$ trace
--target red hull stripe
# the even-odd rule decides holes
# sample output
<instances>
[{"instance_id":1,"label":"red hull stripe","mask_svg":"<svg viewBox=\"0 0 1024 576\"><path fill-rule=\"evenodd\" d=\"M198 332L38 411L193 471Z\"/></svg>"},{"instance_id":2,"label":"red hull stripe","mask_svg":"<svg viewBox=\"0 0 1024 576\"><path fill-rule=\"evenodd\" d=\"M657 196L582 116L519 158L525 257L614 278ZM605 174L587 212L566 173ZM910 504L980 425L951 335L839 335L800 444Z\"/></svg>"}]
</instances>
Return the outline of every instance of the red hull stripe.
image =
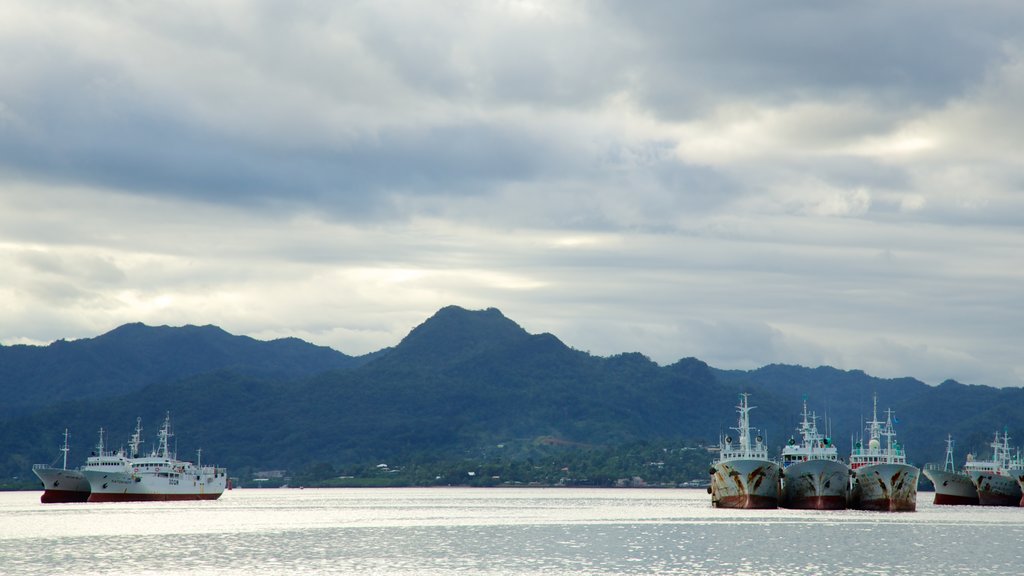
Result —
<instances>
[{"instance_id":1,"label":"red hull stripe","mask_svg":"<svg viewBox=\"0 0 1024 576\"><path fill-rule=\"evenodd\" d=\"M1007 495L1000 495L989 493L979 493L979 503L983 506L1007 506L1012 507L1019 506L1021 498Z\"/></svg>"},{"instance_id":2,"label":"red hull stripe","mask_svg":"<svg viewBox=\"0 0 1024 576\"><path fill-rule=\"evenodd\" d=\"M912 511L916 511L916 502L902 500L880 499L875 500L862 500L856 507L857 509L871 511L890 511L895 512Z\"/></svg>"},{"instance_id":3,"label":"red hull stripe","mask_svg":"<svg viewBox=\"0 0 1024 576\"><path fill-rule=\"evenodd\" d=\"M847 505L846 496L816 496L796 498L783 502L780 506L790 509L825 510L841 510L846 509Z\"/></svg>"},{"instance_id":4,"label":"red hull stripe","mask_svg":"<svg viewBox=\"0 0 1024 576\"><path fill-rule=\"evenodd\" d=\"M131 494L99 493L92 493L88 498L88 502L131 502L154 501L184 501L207 500L215 500L219 498L222 493L198 494Z\"/></svg>"},{"instance_id":5,"label":"red hull stripe","mask_svg":"<svg viewBox=\"0 0 1024 576\"><path fill-rule=\"evenodd\" d=\"M722 508L763 509L772 509L778 507L778 499L773 497L754 495L737 495L735 496L726 496L719 499L715 506Z\"/></svg>"},{"instance_id":6,"label":"red hull stripe","mask_svg":"<svg viewBox=\"0 0 1024 576\"><path fill-rule=\"evenodd\" d=\"M86 502L90 496L90 492L78 491L54 490L48 489L43 492L40 499L41 503L61 503Z\"/></svg>"},{"instance_id":7,"label":"red hull stripe","mask_svg":"<svg viewBox=\"0 0 1024 576\"><path fill-rule=\"evenodd\" d=\"M979 498L975 497L963 496L935 493L934 504L939 505L979 505Z\"/></svg>"}]
</instances>

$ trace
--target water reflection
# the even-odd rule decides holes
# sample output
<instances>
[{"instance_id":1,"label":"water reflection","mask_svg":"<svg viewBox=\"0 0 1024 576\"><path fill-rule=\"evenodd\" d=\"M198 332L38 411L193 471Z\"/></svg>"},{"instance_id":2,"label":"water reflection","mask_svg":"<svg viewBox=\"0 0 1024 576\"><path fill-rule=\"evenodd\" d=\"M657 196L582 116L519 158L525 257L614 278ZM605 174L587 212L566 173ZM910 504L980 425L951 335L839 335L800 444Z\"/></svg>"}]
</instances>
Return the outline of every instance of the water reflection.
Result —
<instances>
[{"instance_id":1,"label":"water reflection","mask_svg":"<svg viewBox=\"0 0 1024 576\"><path fill-rule=\"evenodd\" d=\"M711 508L706 493L693 490L472 489L359 489L355 490L234 490L215 502L40 505L37 493L0 493L0 557L5 571L15 574L180 574L293 574L297 573L419 575L478 574L482 575L741 574L903 574L981 572L988 574L1018 574L1021 560L1017 544L1024 535L1024 509L931 506L923 493L917 514L885 514L856 511L727 510Z\"/></svg>"}]
</instances>

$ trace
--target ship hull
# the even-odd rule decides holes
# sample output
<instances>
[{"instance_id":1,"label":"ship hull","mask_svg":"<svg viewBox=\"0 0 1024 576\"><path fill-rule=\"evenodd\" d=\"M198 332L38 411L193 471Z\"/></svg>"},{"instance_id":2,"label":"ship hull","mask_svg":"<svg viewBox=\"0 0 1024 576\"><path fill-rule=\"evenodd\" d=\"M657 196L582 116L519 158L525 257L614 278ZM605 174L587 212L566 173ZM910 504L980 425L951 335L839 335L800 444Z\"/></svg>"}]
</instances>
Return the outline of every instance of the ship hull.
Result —
<instances>
[{"instance_id":1,"label":"ship hull","mask_svg":"<svg viewBox=\"0 0 1024 576\"><path fill-rule=\"evenodd\" d=\"M99 502L136 502L159 501L185 501L208 500L216 500L221 496L221 492L200 494L190 493L173 494L163 493L108 493L93 493L88 498L88 502L94 503Z\"/></svg>"},{"instance_id":2,"label":"ship hull","mask_svg":"<svg viewBox=\"0 0 1024 576\"><path fill-rule=\"evenodd\" d=\"M768 460L748 459L737 459L715 463L711 469L712 475L710 488L713 506L723 508L768 509L777 507L779 499L780 466Z\"/></svg>"},{"instance_id":3,"label":"ship hull","mask_svg":"<svg viewBox=\"0 0 1024 576\"><path fill-rule=\"evenodd\" d=\"M989 471L984 472L971 472L971 478L976 487L980 505L985 506L1007 506L1014 507L1019 506L1022 498L1022 490L1015 477L999 475Z\"/></svg>"},{"instance_id":4,"label":"ship hull","mask_svg":"<svg viewBox=\"0 0 1024 576\"><path fill-rule=\"evenodd\" d=\"M811 460L792 464L783 470L781 507L793 509L834 510L846 509L848 498L849 469L845 464L831 460Z\"/></svg>"},{"instance_id":5,"label":"ship hull","mask_svg":"<svg viewBox=\"0 0 1024 576\"><path fill-rule=\"evenodd\" d=\"M935 489L934 505L979 505L979 499L976 487L970 476L964 473L931 469L927 469L922 472L932 483Z\"/></svg>"},{"instance_id":6,"label":"ship hull","mask_svg":"<svg viewBox=\"0 0 1024 576\"><path fill-rule=\"evenodd\" d=\"M213 478L190 479L150 475L134 475L118 472L87 472L86 476L91 486L91 493L88 498L88 502L130 502L163 501L215 500L220 497L226 486L226 479L223 475Z\"/></svg>"},{"instance_id":7,"label":"ship hull","mask_svg":"<svg viewBox=\"0 0 1024 576\"><path fill-rule=\"evenodd\" d=\"M63 503L86 502L90 495L90 485L88 481L80 471L45 467L38 467L32 469L43 485L44 491L39 500L43 503Z\"/></svg>"},{"instance_id":8,"label":"ship hull","mask_svg":"<svg viewBox=\"0 0 1024 576\"><path fill-rule=\"evenodd\" d=\"M854 509L876 511L889 511L896 512L916 510L917 485L920 473L918 468L905 464L874 464L861 467L856 470L850 493L849 507Z\"/></svg>"},{"instance_id":9,"label":"ship hull","mask_svg":"<svg viewBox=\"0 0 1024 576\"><path fill-rule=\"evenodd\" d=\"M1016 480L1018 484L1022 491L1022 497L1019 502L1019 506L1024 507L1024 469L1015 468L1010 471L1013 476Z\"/></svg>"}]
</instances>

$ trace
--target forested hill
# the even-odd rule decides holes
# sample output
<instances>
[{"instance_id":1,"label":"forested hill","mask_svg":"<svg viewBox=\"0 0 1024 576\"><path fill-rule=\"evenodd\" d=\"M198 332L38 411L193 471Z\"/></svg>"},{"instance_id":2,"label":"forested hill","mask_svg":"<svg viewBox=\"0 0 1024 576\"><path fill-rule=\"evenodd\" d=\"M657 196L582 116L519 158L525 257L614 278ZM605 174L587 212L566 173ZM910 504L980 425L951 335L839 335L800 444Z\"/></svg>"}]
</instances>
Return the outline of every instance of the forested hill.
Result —
<instances>
[{"instance_id":1,"label":"forested hill","mask_svg":"<svg viewBox=\"0 0 1024 576\"><path fill-rule=\"evenodd\" d=\"M37 397L52 400L0 423L0 477L29 474L31 463L52 461L65 426L72 430L72 454L84 459L102 425L116 442L126 440L138 415L152 432L166 411L171 411L182 456L202 446L204 457L235 469L299 469L317 463L340 466L371 462L422 462L468 458L529 459L538 443L587 450L642 443L680 444L685 441L714 441L735 424L737 393L752 393L752 424L764 430L773 449L779 449L795 428L802 398L827 422L840 449L848 452L851 436L858 435L876 392L881 408L895 408L899 438L913 462L941 461L946 433L953 433L962 448L984 449L993 432L1007 426L1012 437L1024 438L1024 392L948 382L932 387L911 378L878 379L858 371L774 365L750 371L717 370L692 357L662 367L638 352L601 357L570 348L552 334L530 334L495 309L471 311L452 306L439 310L394 347L357 359L294 340L263 343L227 334L214 327L154 328L132 325L85 343L102 348L116 369L92 358L82 347L71 355L61 349L78 345L78 341L35 349L38 373L65 375L52 383L37 375L31 383ZM145 366L151 375L145 383L127 376ZM15 386L17 372L4 372L4 386ZM107 382L119 376L120 390Z\"/></svg>"},{"instance_id":2,"label":"forested hill","mask_svg":"<svg viewBox=\"0 0 1024 576\"><path fill-rule=\"evenodd\" d=\"M136 323L124 325L98 337L72 341L59 340L47 346L0 346L0 416L11 416L61 401L114 397L134 391L151 384L172 382L188 377L220 370L230 370L240 375L278 379L296 379L329 370L356 366L370 358L354 358L329 348L313 345L295 338L287 338L267 342L230 334L215 326L152 327Z\"/></svg>"}]
</instances>

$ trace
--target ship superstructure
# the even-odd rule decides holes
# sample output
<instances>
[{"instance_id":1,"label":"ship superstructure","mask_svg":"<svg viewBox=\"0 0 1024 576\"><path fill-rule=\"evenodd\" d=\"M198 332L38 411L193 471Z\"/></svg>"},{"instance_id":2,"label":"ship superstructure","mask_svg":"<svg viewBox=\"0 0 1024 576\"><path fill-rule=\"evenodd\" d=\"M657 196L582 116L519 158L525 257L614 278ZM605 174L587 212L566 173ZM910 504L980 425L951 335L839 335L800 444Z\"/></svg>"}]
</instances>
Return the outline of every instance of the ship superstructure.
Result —
<instances>
[{"instance_id":1,"label":"ship superstructure","mask_svg":"<svg viewBox=\"0 0 1024 576\"><path fill-rule=\"evenodd\" d=\"M710 490L713 506L727 508L777 508L780 492L780 465L768 459L767 446L762 436L754 435L749 421L749 412L753 409L748 402L749 393L742 393L740 397L738 426L734 428L738 437L727 436L720 440L719 457L710 468L711 480Z\"/></svg>"}]
</instances>

